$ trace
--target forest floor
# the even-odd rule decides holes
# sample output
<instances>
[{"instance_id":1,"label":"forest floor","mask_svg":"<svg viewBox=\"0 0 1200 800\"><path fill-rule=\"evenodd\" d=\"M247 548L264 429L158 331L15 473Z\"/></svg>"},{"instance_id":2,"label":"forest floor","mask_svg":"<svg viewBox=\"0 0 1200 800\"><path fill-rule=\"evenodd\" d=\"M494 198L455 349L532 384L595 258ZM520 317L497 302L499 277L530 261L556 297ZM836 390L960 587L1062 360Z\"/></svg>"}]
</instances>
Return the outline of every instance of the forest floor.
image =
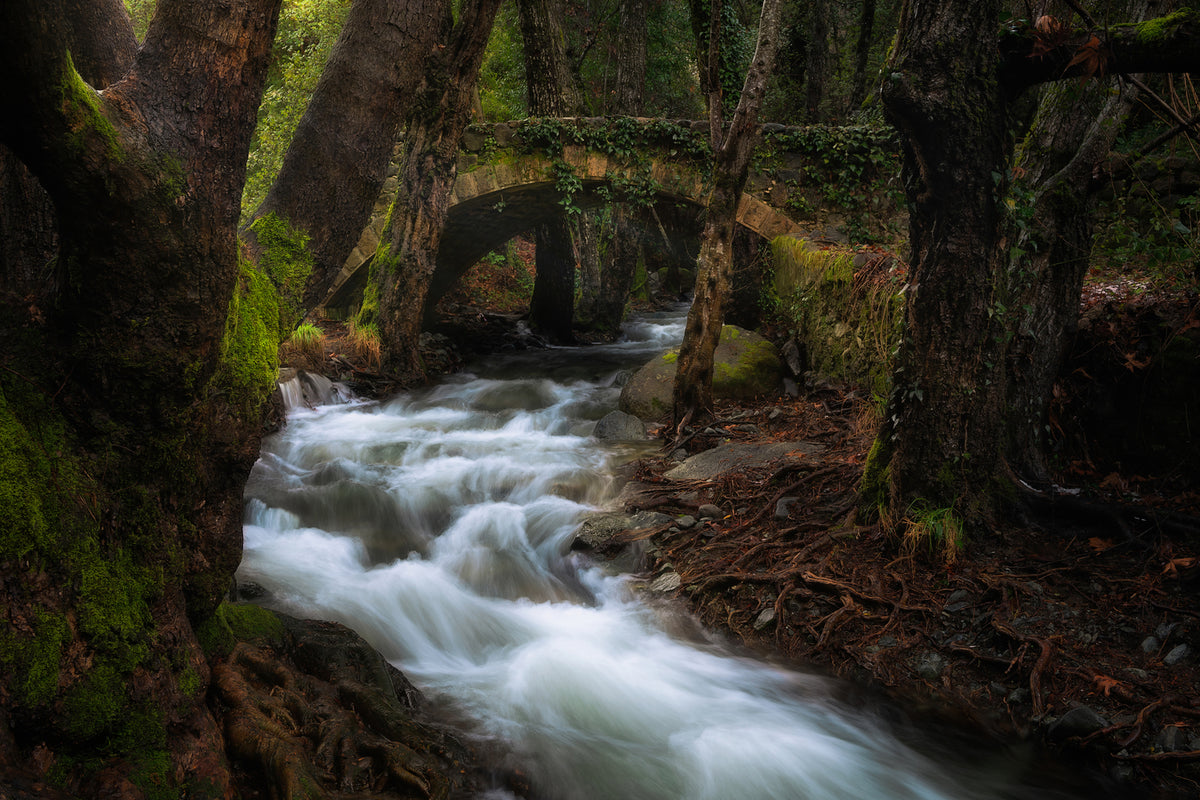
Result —
<instances>
[{"instance_id":1,"label":"forest floor","mask_svg":"<svg viewBox=\"0 0 1200 800\"><path fill-rule=\"evenodd\" d=\"M797 398L777 397L751 403L717 403L713 420L685 443L690 454L727 442L810 441L824 450L797 463L730 472L715 480L680 484L661 477L676 462L666 456L644 459L631 468L636 508L683 515L708 502L727 510L726 515L685 531L660 530L637 536L648 549L652 571L672 570L681 576L679 592L706 625L764 654L841 676L899 701L904 708L1002 745L1020 740L1049 755L1038 762L1044 782L1079 788L1080 774L1094 775L1087 791L1113 797L1200 797L1200 495L1179 480L1117 475L1092 476L1086 492L1014 516L991 531L975 532L955 560L909 546L857 513L856 485L878 424L872 404L851 388L819 383ZM526 347L530 342L514 332L514 315L457 305L427 352L438 373L451 372L483 352ZM368 392L396 390L353 353L342 325L328 325L324 372L332 364Z\"/></svg>"}]
</instances>

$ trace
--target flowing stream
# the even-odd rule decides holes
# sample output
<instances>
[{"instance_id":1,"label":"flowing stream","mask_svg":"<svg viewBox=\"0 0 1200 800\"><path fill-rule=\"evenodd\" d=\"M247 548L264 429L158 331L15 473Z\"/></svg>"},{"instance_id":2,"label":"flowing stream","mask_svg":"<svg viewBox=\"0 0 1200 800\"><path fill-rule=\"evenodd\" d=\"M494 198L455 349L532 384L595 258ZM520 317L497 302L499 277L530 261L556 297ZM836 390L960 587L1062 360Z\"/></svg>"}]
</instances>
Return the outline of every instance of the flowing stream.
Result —
<instances>
[{"instance_id":1,"label":"flowing stream","mask_svg":"<svg viewBox=\"0 0 1200 800\"><path fill-rule=\"evenodd\" d=\"M926 798L1049 797L1019 783L1014 758L1004 753L968 757L884 713L837 699L847 694L836 681L751 660L703 636L679 634L681 613L638 599L637 582L568 549L582 515L604 506L615 494L610 465L622 453L588 438L594 422L616 405L620 371L641 363L682 336L682 313L646 316L626 328L627 340L611 346L521 353L425 390L378 403L351 402L292 410L285 429L267 441L246 490L245 553L238 579L264 586L271 606L294 615L341 621L359 632L429 695L444 698L521 756L539 796L559 800Z\"/></svg>"}]
</instances>

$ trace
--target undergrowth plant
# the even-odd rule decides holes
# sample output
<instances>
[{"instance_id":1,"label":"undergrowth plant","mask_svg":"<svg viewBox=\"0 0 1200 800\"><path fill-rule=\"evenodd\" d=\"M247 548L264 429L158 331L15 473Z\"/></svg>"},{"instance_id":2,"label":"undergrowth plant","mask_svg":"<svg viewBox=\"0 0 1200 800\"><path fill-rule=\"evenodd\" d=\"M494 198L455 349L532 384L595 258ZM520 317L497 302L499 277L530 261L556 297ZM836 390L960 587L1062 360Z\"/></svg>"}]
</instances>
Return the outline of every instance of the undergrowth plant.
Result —
<instances>
[{"instance_id":1,"label":"undergrowth plant","mask_svg":"<svg viewBox=\"0 0 1200 800\"><path fill-rule=\"evenodd\" d=\"M955 562L967 544L963 519L953 507L930 507L927 503L919 502L909 507L901 523L903 545L911 554L924 549L932 556L940 557L944 563L951 564Z\"/></svg>"},{"instance_id":2,"label":"undergrowth plant","mask_svg":"<svg viewBox=\"0 0 1200 800\"><path fill-rule=\"evenodd\" d=\"M377 370L381 368L382 357L381 338L378 327L374 322L362 323L351 320L348 326L349 340L355 356L364 361L369 366Z\"/></svg>"}]
</instances>

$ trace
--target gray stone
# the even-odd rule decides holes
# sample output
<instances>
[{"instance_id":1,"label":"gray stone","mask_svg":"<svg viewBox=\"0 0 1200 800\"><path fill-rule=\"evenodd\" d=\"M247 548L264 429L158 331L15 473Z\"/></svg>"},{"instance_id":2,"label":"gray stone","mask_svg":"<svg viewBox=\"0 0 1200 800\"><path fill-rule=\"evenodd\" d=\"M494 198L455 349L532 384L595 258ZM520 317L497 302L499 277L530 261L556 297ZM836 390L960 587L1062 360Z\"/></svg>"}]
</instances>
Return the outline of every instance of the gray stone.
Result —
<instances>
[{"instance_id":1,"label":"gray stone","mask_svg":"<svg viewBox=\"0 0 1200 800\"><path fill-rule=\"evenodd\" d=\"M514 141L515 136L512 128L505 123L497 123L493 130L493 134L498 146L503 147L510 146Z\"/></svg>"},{"instance_id":2,"label":"gray stone","mask_svg":"<svg viewBox=\"0 0 1200 800\"><path fill-rule=\"evenodd\" d=\"M651 591L659 593L668 593L676 591L681 586L681 578L677 572L669 571L664 573L654 580L649 587Z\"/></svg>"},{"instance_id":3,"label":"gray stone","mask_svg":"<svg viewBox=\"0 0 1200 800\"><path fill-rule=\"evenodd\" d=\"M602 441L632 441L645 440L647 437L645 425L639 418L618 410L614 410L597 422L593 432L595 438Z\"/></svg>"},{"instance_id":4,"label":"gray stone","mask_svg":"<svg viewBox=\"0 0 1200 800\"><path fill-rule=\"evenodd\" d=\"M1163 658L1163 664L1167 666L1173 666L1180 663L1190 655L1190 647L1186 644L1179 644L1170 650Z\"/></svg>"},{"instance_id":5,"label":"gray stone","mask_svg":"<svg viewBox=\"0 0 1200 800\"><path fill-rule=\"evenodd\" d=\"M790 515L791 506L798 502L799 498L795 497L783 497L777 501L774 513L775 518L781 520L787 519Z\"/></svg>"},{"instance_id":6,"label":"gray stone","mask_svg":"<svg viewBox=\"0 0 1200 800\"><path fill-rule=\"evenodd\" d=\"M801 463L806 456L821 452L821 445L799 441L766 444L734 443L725 444L690 457L678 466L664 473L663 477L673 481L711 480L731 470L764 465L777 460L793 463Z\"/></svg>"},{"instance_id":7,"label":"gray stone","mask_svg":"<svg viewBox=\"0 0 1200 800\"><path fill-rule=\"evenodd\" d=\"M1177 626L1177 623L1160 623L1155 630L1155 636L1164 641L1169 638L1171 634Z\"/></svg>"},{"instance_id":8,"label":"gray stone","mask_svg":"<svg viewBox=\"0 0 1200 800\"><path fill-rule=\"evenodd\" d=\"M1109 726L1108 721L1092 708L1085 706L1079 706L1068 711L1051 724L1047 730L1046 735L1052 741L1062 741L1069 738L1086 736Z\"/></svg>"},{"instance_id":9,"label":"gray stone","mask_svg":"<svg viewBox=\"0 0 1200 800\"><path fill-rule=\"evenodd\" d=\"M684 515L676 518L676 524L682 529L689 529L695 526L697 522L695 518L689 515Z\"/></svg>"},{"instance_id":10,"label":"gray stone","mask_svg":"<svg viewBox=\"0 0 1200 800\"><path fill-rule=\"evenodd\" d=\"M1161 643L1155 636L1147 636L1141 643L1140 648L1143 653L1151 654L1157 652Z\"/></svg>"},{"instance_id":11,"label":"gray stone","mask_svg":"<svg viewBox=\"0 0 1200 800\"><path fill-rule=\"evenodd\" d=\"M697 512L701 518L708 518L712 519L724 517L724 512L717 506L710 504L704 504L699 507Z\"/></svg>"},{"instance_id":12,"label":"gray stone","mask_svg":"<svg viewBox=\"0 0 1200 800\"><path fill-rule=\"evenodd\" d=\"M1174 752L1188 749L1189 744L1183 731L1178 727L1173 725L1165 727L1159 732L1155 738L1155 746L1160 750L1166 752Z\"/></svg>"},{"instance_id":13,"label":"gray stone","mask_svg":"<svg viewBox=\"0 0 1200 800\"><path fill-rule=\"evenodd\" d=\"M575 546L595 549L601 547L619 533L630 530L636 530L673 523L671 516L656 512L641 512L631 515L618 512L601 512L587 517L580 526L575 537Z\"/></svg>"},{"instance_id":14,"label":"gray stone","mask_svg":"<svg viewBox=\"0 0 1200 800\"><path fill-rule=\"evenodd\" d=\"M1005 699L1007 703L1015 705L1022 704L1029 701L1030 695L1030 690L1024 687L1018 687L1011 692Z\"/></svg>"},{"instance_id":15,"label":"gray stone","mask_svg":"<svg viewBox=\"0 0 1200 800\"><path fill-rule=\"evenodd\" d=\"M925 680L935 680L939 678L944 670L946 665L945 661L939 653L927 653L916 666L916 673Z\"/></svg>"},{"instance_id":16,"label":"gray stone","mask_svg":"<svg viewBox=\"0 0 1200 800\"><path fill-rule=\"evenodd\" d=\"M768 606L760 612L753 624L754 629L759 631L762 630L775 621L776 614L774 606Z\"/></svg>"}]
</instances>

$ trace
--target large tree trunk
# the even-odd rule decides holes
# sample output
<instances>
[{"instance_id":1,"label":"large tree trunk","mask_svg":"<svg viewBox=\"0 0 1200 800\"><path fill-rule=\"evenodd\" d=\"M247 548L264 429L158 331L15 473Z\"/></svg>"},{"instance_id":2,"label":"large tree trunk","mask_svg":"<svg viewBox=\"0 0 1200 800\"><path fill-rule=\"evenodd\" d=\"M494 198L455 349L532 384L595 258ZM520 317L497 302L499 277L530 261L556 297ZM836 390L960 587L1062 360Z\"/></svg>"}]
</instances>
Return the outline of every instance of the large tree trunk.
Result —
<instances>
[{"instance_id":1,"label":"large tree trunk","mask_svg":"<svg viewBox=\"0 0 1200 800\"><path fill-rule=\"evenodd\" d=\"M710 132L715 144L714 188L709 196L698 262L694 298L688 315L677 365L673 393L673 421L679 430L699 412L707 410L711 404L713 359L723 323L723 306L729 295L733 240L737 208L748 174L749 160L754 148L757 128L756 119L771 71L779 37L780 0L764 0L759 25L757 45L728 134L722 140L719 119ZM719 100L714 98L710 104L719 107Z\"/></svg>"},{"instance_id":2,"label":"large tree trunk","mask_svg":"<svg viewBox=\"0 0 1200 800\"><path fill-rule=\"evenodd\" d=\"M850 113L856 113L866 97L867 75L867 68L871 47L873 43L873 33L876 11L876 0L861 0L858 35L855 48L855 66L850 99Z\"/></svg>"},{"instance_id":3,"label":"large tree trunk","mask_svg":"<svg viewBox=\"0 0 1200 800\"><path fill-rule=\"evenodd\" d=\"M436 266L437 253L453 187L462 134L471 120L474 89L485 49L501 0L472 0L461 5L459 23L452 31L449 4L445 4L441 39L450 43L426 66L424 86L408 120L407 151L400 183L380 249L372 264L371 288L378 300L377 312L386 366L397 373L420 377L425 375L418 348L429 284Z\"/></svg>"},{"instance_id":4,"label":"large tree trunk","mask_svg":"<svg viewBox=\"0 0 1200 800\"><path fill-rule=\"evenodd\" d=\"M14 0L0 6L0 30L18 46L0 50L0 139L46 188L60 225L55 277L35 303L5 294L0 329L5 345L0 380L0 467L5 499L0 515L0 573L10 634L0 639L0 719L0 779L36 771L29 753L42 746L74 795L114 793L137 763L131 756L170 748L176 768L161 775L168 784L183 780L187 769L227 782L220 752L198 743L194 753L179 741L216 735L203 703L209 670L189 623L206 617L226 591L241 551L241 486L256 453L261 418L230 416L228 385L213 382L223 362L230 305L239 279L236 227L246 158L269 56L280 0L164 0L130 71L100 94L76 71L71 54L72 28L93 26L107 3ZM75 782L83 771L109 765L85 790Z\"/></svg>"},{"instance_id":5,"label":"large tree trunk","mask_svg":"<svg viewBox=\"0 0 1200 800\"><path fill-rule=\"evenodd\" d=\"M904 183L909 202L911 255L905 334L896 359L893 390L863 484L888 519L898 522L926 510L950 509L970 519L986 519L991 513L1002 463L1006 406L1002 306L1005 292L996 269L1003 216L998 199L1006 187L996 176L1006 163L1005 96L997 87L997 1L953 0L947 3L907 3L883 90L886 114L904 136Z\"/></svg>"},{"instance_id":6,"label":"large tree trunk","mask_svg":"<svg viewBox=\"0 0 1200 800\"><path fill-rule=\"evenodd\" d=\"M805 104L807 121L814 122L820 119L820 104L825 95L829 72L829 20L830 12L828 0L811 0L807 7L808 45L806 49L805 84Z\"/></svg>"},{"instance_id":7,"label":"large tree trunk","mask_svg":"<svg viewBox=\"0 0 1200 800\"><path fill-rule=\"evenodd\" d=\"M306 246L314 261L303 304L310 309L319 302L362 234L381 189L400 125L416 96L427 58L437 49L438 20L443 0L355 0L317 87L298 126L277 177L247 231L247 240L255 242L255 221L274 214L306 240Z\"/></svg>"},{"instance_id":8,"label":"large tree trunk","mask_svg":"<svg viewBox=\"0 0 1200 800\"><path fill-rule=\"evenodd\" d=\"M529 113L533 116L560 117L579 113L583 107L583 98L565 53L564 34L561 27L562 11L560 0L518 0L523 45ZM535 329L557 342L573 342L574 303L576 262L572 224L584 225L591 224L585 217L574 221L564 217L540 224L534 231L536 270L534 290L530 305L530 321ZM595 252L584 252L583 257L595 258Z\"/></svg>"}]
</instances>

